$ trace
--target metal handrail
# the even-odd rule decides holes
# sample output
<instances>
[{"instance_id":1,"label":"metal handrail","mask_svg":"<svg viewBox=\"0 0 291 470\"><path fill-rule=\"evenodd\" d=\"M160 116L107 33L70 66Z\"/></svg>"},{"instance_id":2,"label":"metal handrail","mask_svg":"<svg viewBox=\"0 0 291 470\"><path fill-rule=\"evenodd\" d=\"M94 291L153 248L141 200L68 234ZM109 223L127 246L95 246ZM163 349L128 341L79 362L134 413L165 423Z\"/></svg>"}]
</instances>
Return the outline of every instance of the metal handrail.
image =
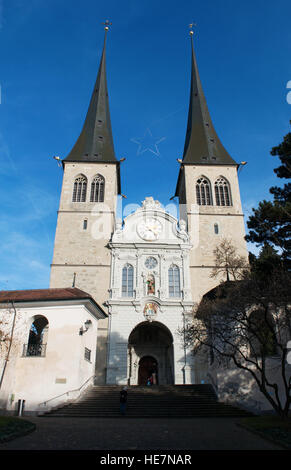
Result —
<instances>
[{"instance_id":1,"label":"metal handrail","mask_svg":"<svg viewBox=\"0 0 291 470\"><path fill-rule=\"evenodd\" d=\"M37 343L35 344L29 343L23 345L23 350L22 357L45 357L46 353L46 346L48 346L44 343Z\"/></svg>"},{"instance_id":2,"label":"metal handrail","mask_svg":"<svg viewBox=\"0 0 291 470\"><path fill-rule=\"evenodd\" d=\"M39 407L43 405L44 406L45 406L50 402L65 395L67 395L71 393L80 391L88 382L96 377L95 373L94 375L88 378L78 389L74 389L63 393L38 404Z\"/></svg>"}]
</instances>

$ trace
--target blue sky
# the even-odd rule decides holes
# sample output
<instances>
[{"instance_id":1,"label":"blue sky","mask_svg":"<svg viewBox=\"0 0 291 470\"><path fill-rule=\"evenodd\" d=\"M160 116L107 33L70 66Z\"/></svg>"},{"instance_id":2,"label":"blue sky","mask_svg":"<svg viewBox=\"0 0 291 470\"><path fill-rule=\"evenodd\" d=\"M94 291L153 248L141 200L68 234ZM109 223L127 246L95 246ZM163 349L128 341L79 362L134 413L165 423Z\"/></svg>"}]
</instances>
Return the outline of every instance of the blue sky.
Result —
<instances>
[{"instance_id":1,"label":"blue sky","mask_svg":"<svg viewBox=\"0 0 291 470\"><path fill-rule=\"evenodd\" d=\"M187 120L190 78L190 48L188 24L194 21L197 25L195 37L196 52L201 79L213 122L224 145L235 160L248 162L239 175L242 201L246 219L261 199L269 198L269 186L283 182L276 179L273 170L279 161L270 155L270 149L281 141L290 128L291 106L287 101L287 84L291 79L291 4L289 0L246 0L242 2L228 0L164 1L151 1L35 0L0 0L1 95L0 116L0 190L1 204L0 289L48 288L58 205L63 172L52 159L53 155L67 156L82 127L98 68L103 41L103 21L108 18L113 24L108 37L107 52L107 69L111 117L117 158L127 157L122 166L122 191L127 197L127 203L139 203L149 194L166 205L174 193L178 172L176 158L182 156Z\"/></svg>"}]
</instances>

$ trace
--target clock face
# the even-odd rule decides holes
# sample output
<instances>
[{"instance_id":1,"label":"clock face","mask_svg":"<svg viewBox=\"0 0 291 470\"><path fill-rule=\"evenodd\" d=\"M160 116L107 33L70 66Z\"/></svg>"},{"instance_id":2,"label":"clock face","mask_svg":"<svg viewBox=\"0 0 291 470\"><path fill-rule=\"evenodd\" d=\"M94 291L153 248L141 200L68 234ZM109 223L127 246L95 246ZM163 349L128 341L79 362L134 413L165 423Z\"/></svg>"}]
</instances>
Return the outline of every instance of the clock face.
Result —
<instances>
[{"instance_id":1,"label":"clock face","mask_svg":"<svg viewBox=\"0 0 291 470\"><path fill-rule=\"evenodd\" d=\"M161 223L157 220L153 218L149 218L142 221L138 224L137 230L140 237L147 241L153 241L159 238L159 234L160 235L162 231L162 227Z\"/></svg>"},{"instance_id":2,"label":"clock face","mask_svg":"<svg viewBox=\"0 0 291 470\"><path fill-rule=\"evenodd\" d=\"M147 269L154 269L157 265L157 260L153 257L148 257L145 262L145 265Z\"/></svg>"}]
</instances>

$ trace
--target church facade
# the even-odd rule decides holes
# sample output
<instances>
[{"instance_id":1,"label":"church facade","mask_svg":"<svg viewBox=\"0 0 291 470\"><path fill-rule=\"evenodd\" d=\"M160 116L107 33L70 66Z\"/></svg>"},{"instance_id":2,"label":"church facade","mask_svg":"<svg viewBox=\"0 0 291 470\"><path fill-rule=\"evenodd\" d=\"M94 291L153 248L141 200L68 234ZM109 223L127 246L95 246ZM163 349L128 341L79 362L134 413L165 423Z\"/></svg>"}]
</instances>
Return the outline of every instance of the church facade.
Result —
<instances>
[{"instance_id":1,"label":"church facade","mask_svg":"<svg viewBox=\"0 0 291 470\"><path fill-rule=\"evenodd\" d=\"M100 321L96 361L96 384L142 384L153 367L157 367L159 383L199 383L207 380L207 364L202 360L195 360L183 343L183 337L179 334L195 303L199 302L203 295L218 284L219 280L210 277L214 264L213 251L222 238L230 238L240 254L247 258L244 227L237 172L239 166L226 151L214 129L204 95L198 71L192 36L190 101L183 159L181 160L175 195L179 198L180 210L179 220L167 213L156 200L146 197L139 209L122 221L116 217L117 197L121 193L120 180L121 166L115 155L111 125L106 77L106 31L102 56L97 78L82 131L68 156L63 160L64 176L55 240L54 256L51 271L51 288L62 287L74 284L92 295L100 305L106 305L109 317Z\"/></svg>"},{"instance_id":2,"label":"church facade","mask_svg":"<svg viewBox=\"0 0 291 470\"><path fill-rule=\"evenodd\" d=\"M111 317L108 342L109 348L106 383L145 384L152 368L156 369L159 384L179 384L195 382L193 358L188 356L177 328L182 327L186 316L190 313L193 305L190 286L189 257L191 247L188 235L183 224L178 225L177 220L163 209L159 203L148 196L143 202L142 206L126 218L122 226L117 226L110 243L112 254L110 297L107 303Z\"/></svg>"},{"instance_id":3,"label":"church facade","mask_svg":"<svg viewBox=\"0 0 291 470\"><path fill-rule=\"evenodd\" d=\"M145 197L137 210L121 221L117 215L117 200L121 193L121 162L116 158L112 134L106 74L106 43L108 30L106 26L102 57L87 114L81 133L68 156L62 160L63 179L57 223L49 289L39 291L4 293L0 298L0 308L4 311L11 309L14 319L24 315L25 323L21 341L28 344L36 354L22 354L21 359L15 359L19 372L20 382L8 365L2 388L6 409L12 409L12 397L30 396L29 391L34 373L31 361L41 361L38 367L44 372L42 385L35 393L30 409L34 411L41 402L44 409L48 401L58 397L65 401L72 390L81 390L93 383L97 385L110 384L143 385L154 371L157 384L192 384L209 382L207 356L192 354L181 333L186 322L191 318L193 307L199 303L203 296L222 280L211 276L215 262L213 251L225 237L232 242L240 256L248 257L238 179L239 164L228 154L215 131L207 106L200 79L191 34L191 77L188 119L183 157L180 161L175 195L179 200L179 217L174 216L152 197ZM64 351L67 363L57 352L58 348ZM92 325L86 329L80 329L80 324ZM40 348L46 338L46 349Z\"/></svg>"}]
</instances>

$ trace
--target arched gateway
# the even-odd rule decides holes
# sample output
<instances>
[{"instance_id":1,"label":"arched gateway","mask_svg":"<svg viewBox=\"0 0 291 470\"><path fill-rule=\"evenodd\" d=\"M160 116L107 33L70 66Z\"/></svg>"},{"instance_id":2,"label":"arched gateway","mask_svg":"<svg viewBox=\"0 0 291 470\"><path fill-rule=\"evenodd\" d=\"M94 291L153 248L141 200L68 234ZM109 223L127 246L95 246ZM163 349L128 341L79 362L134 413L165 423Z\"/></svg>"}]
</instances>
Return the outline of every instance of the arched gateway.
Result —
<instances>
[{"instance_id":1,"label":"arched gateway","mask_svg":"<svg viewBox=\"0 0 291 470\"><path fill-rule=\"evenodd\" d=\"M158 322L143 322L136 326L132 331L129 337L128 344L128 376L130 385L145 385L147 380L154 370L156 373L158 384L174 384L173 338L172 334L166 326Z\"/></svg>"}]
</instances>

